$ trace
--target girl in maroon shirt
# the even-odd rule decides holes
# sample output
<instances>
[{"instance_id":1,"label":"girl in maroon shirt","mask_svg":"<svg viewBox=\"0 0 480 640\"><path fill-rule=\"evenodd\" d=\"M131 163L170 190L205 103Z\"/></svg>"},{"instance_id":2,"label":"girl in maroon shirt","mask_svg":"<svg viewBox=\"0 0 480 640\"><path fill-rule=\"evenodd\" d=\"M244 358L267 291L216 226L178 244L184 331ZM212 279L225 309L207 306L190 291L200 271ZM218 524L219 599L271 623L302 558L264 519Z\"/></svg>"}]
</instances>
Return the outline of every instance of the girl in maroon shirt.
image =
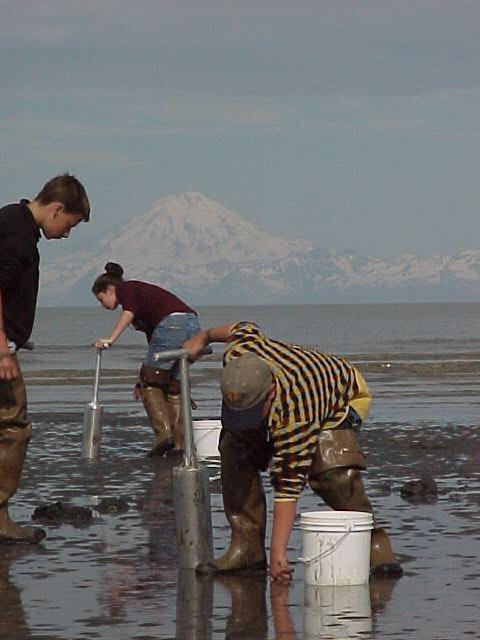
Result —
<instances>
[{"instance_id":1,"label":"girl in maroon shirt","mask_svg":"<svg viewBox=\"0 0 480 640\"><path fill-rule=\"evenodd\" d=\"M105 266L105 273L98 276L92 287L92 292L103 307L109 310L114 310L119 306L123 307L109 337L96 339L95 346L102 349L112 346L130 324L137 330L145 332L148 343L148 350L140 372L140 381L136 386L134 394L136 398L142 397L151 424L157 436L157 441L149 456L164 454L174 447L181 448L181 431L179 423L179 378L178 363L155 361L155 354L165 350L172 350L181 348L184 342L199 332L201 328L195 311L175 295L159 286L136 280L123 280L123 268L118 264L110 262Z\"/></svg>"}]
</instances>

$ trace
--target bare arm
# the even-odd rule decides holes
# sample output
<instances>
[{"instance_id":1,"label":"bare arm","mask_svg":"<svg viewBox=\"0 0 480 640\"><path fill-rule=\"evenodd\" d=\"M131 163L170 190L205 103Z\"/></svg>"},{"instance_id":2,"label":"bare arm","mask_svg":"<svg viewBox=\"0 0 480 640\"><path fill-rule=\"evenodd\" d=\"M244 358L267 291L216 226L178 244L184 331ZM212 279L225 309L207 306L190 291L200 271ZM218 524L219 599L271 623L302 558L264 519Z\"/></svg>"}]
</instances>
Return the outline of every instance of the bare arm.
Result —
<instances>
[{"instance_id":1,"label":"bare arm","mask_svg":"<svg viewBox=\"0 0 480 640\"><path fill-rule=\"evenodd\" d=\"M227 343L230 334L230 330L233 324L224 325L199 331L193 338L186 341L182 346L189 351L193 360L197 359L205 348L208 345L213 342Z\"/></svg>"},{"instance_id":2,"label":"bare arm","mask_svg":"<svg viewBox=\"0 0 480 640\"><path fill-rule=\"evenodd\" d=\"M113 328L112 332L109 338L100 338L95 342L95 346L100 349L103 349L113 344L123 332L126 328L132 321L135 315L131 312L123 309L116 323Z\"/></svg>"},{"instance_id":3,"label":"bare arm","mask_svg":"<svg viewBox=\"0 0 480 640\"><path fill-rule=\"evenodd\" d=\"M272 535L271 540L270 563L270 575L272 579L287 582L291 579L292 570L291 570L286 553L296 511L296 501L274 502Z\"/></svg>"},{"instance_id":4,"label":"bare arm","mask_svg":"<svg viewBox=\"0 0 480 640\"><path fill-rule=\"evenodd\" d=\"M8 380L15 379L19 374L16 360L10 352L8 347L7 338L4 327L3 313L2 294L0 289L0 379L4 379Z\"/></svg>"}]
</instances>

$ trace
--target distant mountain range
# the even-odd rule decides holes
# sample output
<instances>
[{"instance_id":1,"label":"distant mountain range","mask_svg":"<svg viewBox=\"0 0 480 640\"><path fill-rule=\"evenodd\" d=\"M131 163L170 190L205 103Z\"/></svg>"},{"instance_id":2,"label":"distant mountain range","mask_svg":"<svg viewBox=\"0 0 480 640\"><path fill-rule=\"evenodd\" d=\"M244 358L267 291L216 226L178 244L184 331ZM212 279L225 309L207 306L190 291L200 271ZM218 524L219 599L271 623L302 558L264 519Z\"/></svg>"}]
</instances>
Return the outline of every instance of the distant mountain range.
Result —
<instances>
[{"instance_id":1,"label":"distant mountain range","mask_svg":"<svg viewBox=\"0 0 480 640\"><path fill-rule=\"evenodd\" d=\"M110 235L91 248L64 253L59 257L45 255L42 260L40 304L56 306L93 304L91 286L95 277L102 272L106 262L112 260L123 265L126 279L140 279L156 283L172 291L192 304L269 304L366 302L475 301L480 300L480 250L470 250L454 256L437 256L421 258L410 255L390 259L327 252L310 242L285 239L267 234L219 204L194 191L162 198L145 214L138 216L120 231Z\"/></svg>"}]
</instances>

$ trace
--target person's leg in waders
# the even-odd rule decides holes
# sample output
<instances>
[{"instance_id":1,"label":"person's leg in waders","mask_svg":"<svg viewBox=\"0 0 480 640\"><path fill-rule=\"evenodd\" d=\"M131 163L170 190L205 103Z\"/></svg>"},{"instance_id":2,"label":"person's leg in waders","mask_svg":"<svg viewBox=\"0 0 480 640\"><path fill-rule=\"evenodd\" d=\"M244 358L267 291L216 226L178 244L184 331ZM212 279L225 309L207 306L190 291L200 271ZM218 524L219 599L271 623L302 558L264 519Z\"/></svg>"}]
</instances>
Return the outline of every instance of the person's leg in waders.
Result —
<instances>
[{"instance_id":1,"label":"person's leg in waders","mask_svg":"<svg viewBox=\"0 0 480 640\"><path fill-rule=\"evenodd\" d=\"M319 437L319 444L312 465L309 477L309 483L313 491L321 497L327 505L336 510L361 511L374 514L373 508L366 494L361 475L361 471L366 469L365 459L359 448L355 431L353 427L359 420L358 416L350 409L348 416L341 424L334 428L322 430ZM389 537L383 528L379 528L374 525L372 532L370 562L371 575L400 576L403 572L392 549Z\"/></svg>"},{"instance_id":2,"label":"person's leg in waders","mask_svg":"<svg viewBox=\"0 0 480 640\"><path fill-rule=\"evenodd\" d=\"M209 564L198 565L197 572L204 573L222 573L226 572L264 570L267 566L265 548L266 516L266 503L260 471L267 469L268 455L265 436L260 429L253 429L239 433L233 433L222 429L219 447L221 458L221 482L225 514L231 528L231 541L227 552Z\"/></svg>"},{"instance_id":3,"label":"person's leg in waders","mask_svg":"<svg viewBox=\"0 0 480 640\"><path fill-rule=\"evenodd\" d=\"M45 531L40 528L21 526L11 520L8 509L8 502L15 493L19 485L23 463L32 434L32 428L26 417L27 404L25 388L22 375L20 372L18 377L13 380L0 380L0 543L16 543L33 544L37 543L45 537Z\"/></svg>"},{"instance_id":4,"label":"person's leg in waders","mask_svg":"<svg viewBox=\"0 0 480 640\"><path fill-rule=\"evenodd\" d=\"M181 418L181 409L179 367L177 363L157 361L155 355L163 351L180 349L185 341L197 334L201 328L197 316L193 313L173 313L163 319L156 327L151 338L145 363L146 368L155 369L160 377L162 371L169 376L162 380L162 397L158 394L151 394L150 404L158 418L156 422L157 426L156 433L161 434L157 438L158 442L148 455L152 456L167 453L172 449L176 451L183 451L183 426ZM146 410L150 418L149 409Z\"/></svg>"},{"instance_id":5,"label":"person's leg in waders","mask_svg":"<svg viewBox=\"0 0 480 640\"><path fill-rule=\"evenodd\" d=\"M174 443L173 452L183 452L183 424L181 410L181 390L180 381L172 375L170 381L167 391L167 400L170 424ZM192 409L197 407L191 398Z\"/></svg>"},{"instance_id":6,"label":"person's leg in waders","mask_svg":"<svg viewBox=\"0 0 480 640\"><path fill-rule=\"evenodd\" d=\"M150 366L144 364L140 371L140 394L151 426L155 435L155 443L147 455L149 457L164 455L174 447L174 438L171 421L171 409L168 400L168 388L170 381L170 372Z\"/></svg>"}]
</instances>

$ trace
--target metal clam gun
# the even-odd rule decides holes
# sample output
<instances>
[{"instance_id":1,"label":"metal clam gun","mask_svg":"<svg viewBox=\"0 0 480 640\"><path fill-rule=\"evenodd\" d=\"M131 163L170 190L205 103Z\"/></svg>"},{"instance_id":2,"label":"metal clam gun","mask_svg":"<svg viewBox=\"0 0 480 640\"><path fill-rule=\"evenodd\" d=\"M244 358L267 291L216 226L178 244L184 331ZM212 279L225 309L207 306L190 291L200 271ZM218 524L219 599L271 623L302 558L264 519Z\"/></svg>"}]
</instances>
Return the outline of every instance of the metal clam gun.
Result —
<instances>
[{"instance_id":1,"label":"metal clam gun","mask_svg":"<svg viewBox=\"0 0 480 640\"><path fill-rule=\"evenodd\" d=\"M99 454L102 429L103 407L98 402L98 395L100 375L102 349L97 348L96 359L96 364L93 396L90 402L86 405L84 417L84 423L81 454L81 457L90 460L96 460Z\"/></svg>"},{"instance_id":2,"label":"metal clam gun","mask_svg":"<svg viewBox=\"0 0 480 640\"><path fill-rule=\"evenodd\" d=\"M189 375L189 352L183 349L155 353L155 360L160 361L179 360L181 392L181 412L183 425L184 441L183 464L173 469L174 498L176 522L176 540L180 569L194 569L200 564L207 563L213 559L213 541L211 517L211 506L209 484L209 472L207 467L198 464L195 449L193 443L193 433L191 403L191 391Z\"/></svg>"}]
</instances>

